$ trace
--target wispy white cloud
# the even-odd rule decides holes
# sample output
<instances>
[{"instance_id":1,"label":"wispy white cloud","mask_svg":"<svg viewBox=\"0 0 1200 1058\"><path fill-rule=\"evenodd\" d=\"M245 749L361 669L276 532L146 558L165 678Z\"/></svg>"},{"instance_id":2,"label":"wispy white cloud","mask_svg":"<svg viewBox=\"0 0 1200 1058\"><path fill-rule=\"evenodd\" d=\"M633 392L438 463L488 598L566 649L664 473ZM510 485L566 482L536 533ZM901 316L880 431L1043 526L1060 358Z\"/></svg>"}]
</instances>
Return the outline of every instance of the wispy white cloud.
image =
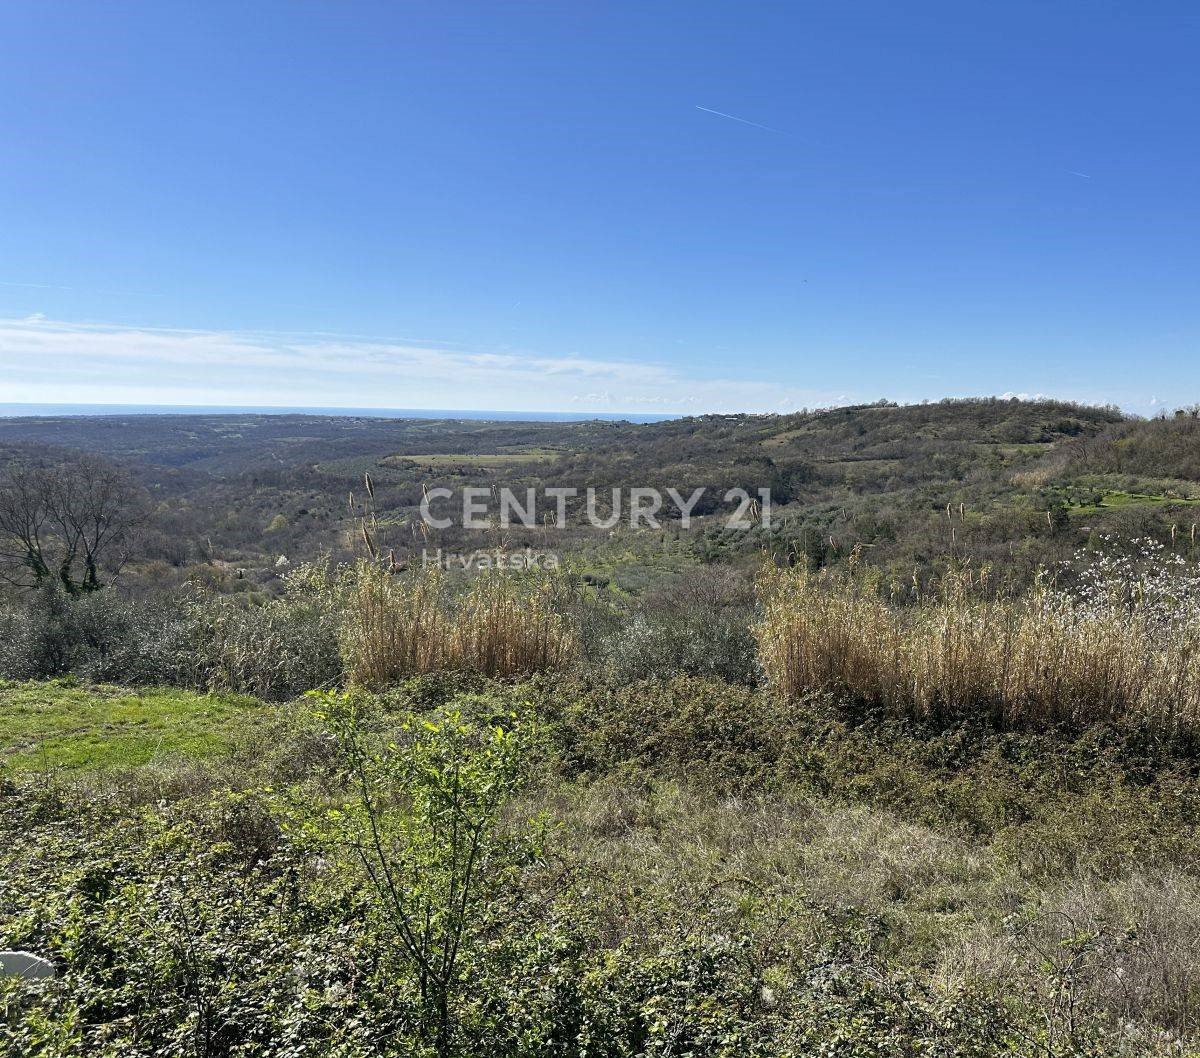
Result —
<instances>
[{"instance_id":1,"label":"wispy white cloud","mask_svg":"<svg viewBox=\"0 0 1200 1058\"><path fill-rule=\"evenodd\" d=\"M122 403L462 408L541 411L562 410L695 412L702 411L775 411L840 402L837 395L751 379L693 377L667 364L623 359L467 350L440 343L317 334L185 330L57 321L34 316L0 321L0 402Z\"/></svg>"},{"instance_id":2,"label":"wispy white cloud","mask_svg":"<svg viewBox=\"0 0 1200 1058\"><path fill-rule=\"evenodd\" d=\"M84 290L75 286L42 283L0 280L0 287L36 290L71 292L106 295L115 295L137 297L160 297L160 294L141 291L115 290Z\"/></svg>"}]
</instances>

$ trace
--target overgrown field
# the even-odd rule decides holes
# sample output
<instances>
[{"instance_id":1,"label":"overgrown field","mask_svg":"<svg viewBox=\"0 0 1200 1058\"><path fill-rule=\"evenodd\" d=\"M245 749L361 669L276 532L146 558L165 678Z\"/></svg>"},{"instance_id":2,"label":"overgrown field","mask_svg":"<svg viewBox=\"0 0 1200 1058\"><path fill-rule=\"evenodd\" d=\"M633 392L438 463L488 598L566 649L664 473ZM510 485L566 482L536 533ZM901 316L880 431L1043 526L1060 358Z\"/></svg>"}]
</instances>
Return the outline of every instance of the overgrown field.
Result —
<instances>
[{"instance_id":1,"label":"overgrown field","mask_svg":"<svg viewBox=\"0 0 1200 1058\"><path fill-rule=\"evenodd\" d=\"M729 568L702 568L631 604L572 574L460 578L373 561L297 568L282 596L259 605L199 592L153 607L106 592L45 592L0 613L0 946L44 954L59 970L53 982L0 982L0 1055L41 1056L362 1056L562 1058L1186 1055L1200 1053L1200 672L1196 669L1200 579L1186 557L1147 540L1108 543L1040 576L1026 592L959 561L936 582L897 583L853 561L843 573L766 563L755 582Z\"/></svg>"},{"instance_id":2,"label":"overgrown field","mask_svg":"<svg viewBox=\"0 0 1200 1058\"><path fill-rule=\"evenodd\" d=\"M447 676L414 679L382 695L322 695L279 707L243 702L245 723L234 728L207 697L168 696L193 741L159 742L148 726L142 746L119 759L102 746L70 771L24 756L0 785L0 944L45 953L61 970L53 983L4 985L0 1053L19 1055L955 1055L1184 1054L1198 1042L1200 879L1197 875L1200 798L1193 762L1157 740L1110 728L1018 734L971 722L935 726L846 709L822 695L791 701L719 681L682 677L618 685L555 676L510 683ZM81 724L118 698L113 691L41 684L3 688L4 702L41 703L7 722L5 739L34 743L52 721ZM235 730L227 751L196 757Z\"/></svg>"}]
</instances>

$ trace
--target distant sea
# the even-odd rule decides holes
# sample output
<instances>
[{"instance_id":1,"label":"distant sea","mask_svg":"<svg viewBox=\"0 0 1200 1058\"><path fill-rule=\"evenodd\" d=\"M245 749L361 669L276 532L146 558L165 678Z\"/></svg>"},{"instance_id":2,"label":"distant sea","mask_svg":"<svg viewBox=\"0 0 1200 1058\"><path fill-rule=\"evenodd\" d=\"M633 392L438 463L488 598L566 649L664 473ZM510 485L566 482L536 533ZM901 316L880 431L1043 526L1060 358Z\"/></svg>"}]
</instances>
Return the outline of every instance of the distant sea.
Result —
<instances>
[{"instance_id":1,"label":"distant sea","mask_svg":"<svg viewBox=\"0 0 1200 1058\"><path fill-rule=\"evenodd\" d=\"M0 403L0 418L37 417L134 415L306 415L375 418L424 419L456 419L529 422L533 421L570 422L597 420L643 423L663 421L679 416L611 413L607 412L532 412L452 409L416 409L252 406L204 406L92 404L40 404Z\"/></svg>"}]
</instances>

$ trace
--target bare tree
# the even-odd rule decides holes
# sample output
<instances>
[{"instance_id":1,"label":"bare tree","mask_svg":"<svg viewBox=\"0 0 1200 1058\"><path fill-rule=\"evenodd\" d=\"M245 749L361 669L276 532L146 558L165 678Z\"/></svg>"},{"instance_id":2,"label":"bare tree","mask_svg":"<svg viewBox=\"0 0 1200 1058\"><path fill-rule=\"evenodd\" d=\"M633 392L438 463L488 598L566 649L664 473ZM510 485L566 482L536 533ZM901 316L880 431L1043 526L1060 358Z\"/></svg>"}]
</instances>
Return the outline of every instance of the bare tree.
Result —
<instances>
[{"instance_id":1,"label":"bare tree","mask_svg":"<svg viewBox=\"0 0 1200 1058\"><path fill-rule=\"evenodd\" d=\"M145 508L142 493L125 469L89 454L67 454L28 462L15 460L0 475L0 579L22 587L35 587L54 579L70 594L94 591L102 586L102 575L115 574L125 562L135 531L144 518Z\"/></svg>"}]
</instances>

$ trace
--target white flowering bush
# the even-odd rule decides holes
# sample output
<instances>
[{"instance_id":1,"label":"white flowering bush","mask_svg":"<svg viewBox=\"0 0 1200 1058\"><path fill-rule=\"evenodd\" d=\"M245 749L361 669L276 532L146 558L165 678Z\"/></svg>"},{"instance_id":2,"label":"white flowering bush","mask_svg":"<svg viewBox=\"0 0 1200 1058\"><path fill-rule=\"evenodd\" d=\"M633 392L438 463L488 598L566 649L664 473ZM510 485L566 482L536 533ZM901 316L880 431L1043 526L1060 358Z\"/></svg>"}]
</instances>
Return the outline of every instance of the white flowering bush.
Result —
<instances>
[{"instance_id":1,"label":"white flowering bush","mask_svg":"<svg viewBox=\"0 0 1200 1058\"><path fill-rule=\"evenodd\" d=\"M1078 550L1071 561L1063 564L1063 581L1083 606L1082 614L1103 615L1117 608L1166 630L1176 625L1200 622L1200 566L1157 540L1144 537L1125 542L1109 533L1098 536L1098 547Z\"/></svg>"}]
</instances>

